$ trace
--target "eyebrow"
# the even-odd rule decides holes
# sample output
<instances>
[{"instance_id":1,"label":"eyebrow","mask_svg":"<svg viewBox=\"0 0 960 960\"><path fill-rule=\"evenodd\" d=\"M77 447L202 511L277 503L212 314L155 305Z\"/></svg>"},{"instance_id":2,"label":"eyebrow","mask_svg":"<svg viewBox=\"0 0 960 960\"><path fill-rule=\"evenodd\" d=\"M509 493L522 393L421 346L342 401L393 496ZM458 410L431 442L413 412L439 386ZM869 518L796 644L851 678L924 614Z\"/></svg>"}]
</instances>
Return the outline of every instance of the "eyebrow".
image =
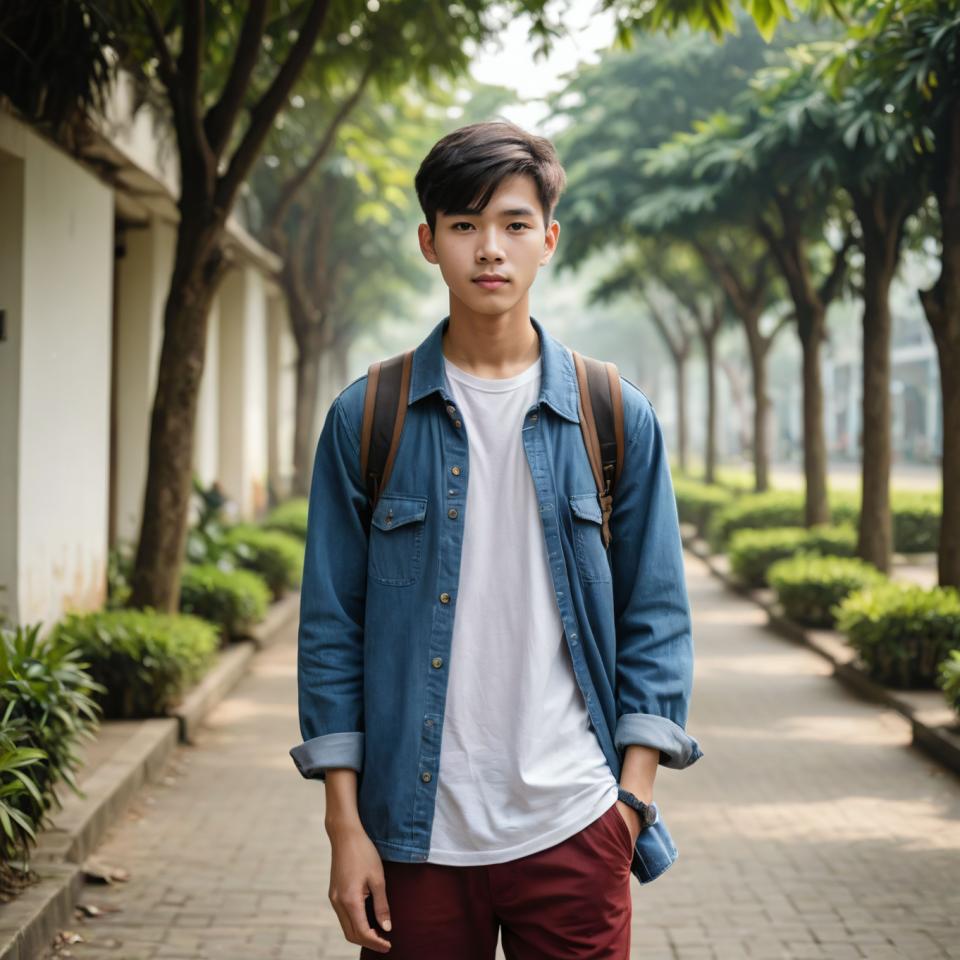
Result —
<instances>
[{"instance_id":1,"label":"eyebrow","mask_svg":"<svg viewBox=\"0 0 960 960\"><path fill-rule=\"evenodd\" d=\"M535 211L531 208L527 207L517 207L500 211L499 216L512 216L531 217L535 215ZM478 216L483 212L476 208L467 207L459 210L449 211L445 211L445 216L449 217L462 216Z\"/></svg>"}]
</instances>

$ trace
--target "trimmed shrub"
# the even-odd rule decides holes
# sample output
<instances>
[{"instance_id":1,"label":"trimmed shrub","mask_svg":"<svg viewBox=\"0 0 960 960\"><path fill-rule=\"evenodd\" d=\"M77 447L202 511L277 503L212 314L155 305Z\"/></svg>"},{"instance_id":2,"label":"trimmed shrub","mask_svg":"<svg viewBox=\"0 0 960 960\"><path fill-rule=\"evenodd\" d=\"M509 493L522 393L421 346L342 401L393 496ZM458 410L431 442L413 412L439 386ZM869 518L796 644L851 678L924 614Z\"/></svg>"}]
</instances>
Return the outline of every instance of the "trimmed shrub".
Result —
<instances>
[{"instance_id":1,"label":"trimmed shrub","mask_svg":"<svg viewBox=\"0 0 960 960\"><path fill-rule=\"evenodd\" d=\"M81 614L69 614L54 627L54 633L75 645L89 664L90 674L105 690L97 696L106 717L113 719L138 718L162 715L179 701L186 687L200 678L213 662L219 647L218 631L214 625L190 614L161 614L149 607L145 610L115 610Z\"/></svg>"},{"instance_id":2,"label":"trimmed shrub","mask_svg":"<svg viewBox=\"0 0 960 960\"><path fill-rule=\"evenodd\" d=\"M703 483L683 477L675 477L673 481L674 492L680 521L693 524L701 535L707 530L710 517L715 510L725 506L732 501L733 496L729 491L717 486Z\"/></svg>"},{"instance_id":3,"label":"trimmed shrub","mask_svg":"<svg viewBox=\"0 0 960 960\"><path fill-rule=\"evenodd\" d=\"M860 655L874 679L896 688L935 687L937 666L947 657L950 649L960 648L960 594L952 588L925 588L911 584L889 582L865 588L849 595L835 610L836 624Z\"/></svg>"},{"instance_id":4,"label":"trimmed shrub","mask_svg":"<svg viewBox=\"0 0 960 960\"><path fill-rule=\"evenodd\" d=\"M0 843L4 862L26 853L26 847L52 807L62 807L56 788L61 782L80 795L74 775L81 762L75 748L82 742L91 739L99 723L98 708L93 696L99 689L77 649L60 637L40 637L40 622L31 626L0 629L0 712L3 718L5 763L0 764L0 821L3 827Z\"/></svg>"},{"instance_id":5,"label":"trimmed shrub","mask_svg":"<svg viewBox=\"0 0 960 960\"><path fill-rule=\"evenodd\" d=\"M852 527L817 526L809 529L802 527L788 527L765 529L740 529L733 532L728 551L732 571L746 586L759 587L766 584L768 568L777 561L802 553L811 553L817 555L851 557L856 551L856 534Z\"/></svg>"},{"instance_id":6,"label":"trimmed shrub","mask_svg":"<svg viewBox=\"0 0 960 960\"><path fill-rule=\"evenodd\" d=\"M804 504L803 493L796 491L769 491L764 493L741 496L714 513L710 524L709 539L714 549L721 550L726 548L734 532L743 529L763 529L793 527L804 527ZM831 515L833 524L854 524L859 513L856 500L847 494L836 494L831 497Z\"/></svg>"},{"instance_id":7,"label":"trimmed shrub","mask_svg":"<svg viewBox=\"0 0 960 960\"><path fill-rule=\"evenodd\" d=\"M249 570L224 570L213 564L185 565L182 573L180 607L182 612L196 615L219 626L224 640L241 635L247 627L264 619L271 597L271 590L261 575Z\"/></svg>"},{"instance_id":8,"label":"trimmed shrub","mask_svg":"<svg viewBox=\"0 0 960 960\"><path fill-rule=\"evenodd\" d=\"M938 672L937 683L943 690L948 702L954 710L960 713L960 649L953 649L948 652L948 657L938 665Z\"/></svg>"},{"instance_id":9,"label":"trimmed shrub","mask_svg":"<svg viewBox=\"0 0 960 960\"><path fill-rule=\"evenodd\" d=\"M891 498L894 550L901 553L913 553L936 552L938 548L941 513L941 497L939 493L914 493L902 492L892 494Z\"/></svg>"},{"instance_id":10,"label":"trimmed shrub","mask_svg":"<svg viewBox=\"0 0 960 960\"><path fill-rule=\"evenodd\" d=\"M804 499L801 491L771 491L760 494L750 494L733 499L729 504L714 511L709 525L708 536L714 550L725 550L734 532L740 529L765 529L773 527L800 527L804 525ZM936 551L938 542L940 515L940 494L895 492L890 496L895 550L904 553ZM844 490L830 495L831 523L857 525L859 518L859 496Z\"/></svg>"},{"instance_id":11,"label":"trimmed shrub","mask_svg":"<svg viewBox=\"0 0 960 960\"><path fill-rule=\"evenodd\" d=\"M261 575L272 591L274 599L281 599L287 588L299 587L302 577L305 548L304 542L289 534L274 530L266 530L252 524L240 523L229 527L225 533L226 540L238 564Z\"/></svg>"},{"instance_id":12,"label":"trimmed shrub","mask_svg":"<svg viewBox=\"0 0 960 960\"><path fill-rule=\"evenodd\" d=\"M308 514L308 498L292 498L276 506L264 519L260 525L263 529L278 530L295 536L305 543L307 536Z\"/></svg>"},{"instance_id":13,"label":"trimmed shrub","mask_svg":"<svg viewBox=\"0 0 960 960\"><path fill-rule=\"evenodd\" d=\"M819 556L812 554L802 554L775 562L767 571L767 580L775 591L786 616L799 623L815 627L830 627L834 625L833 607L854 591L867 586L886 582L886 576L871 565L857 558L846 556Z\"/></svg>"}]
</instances>

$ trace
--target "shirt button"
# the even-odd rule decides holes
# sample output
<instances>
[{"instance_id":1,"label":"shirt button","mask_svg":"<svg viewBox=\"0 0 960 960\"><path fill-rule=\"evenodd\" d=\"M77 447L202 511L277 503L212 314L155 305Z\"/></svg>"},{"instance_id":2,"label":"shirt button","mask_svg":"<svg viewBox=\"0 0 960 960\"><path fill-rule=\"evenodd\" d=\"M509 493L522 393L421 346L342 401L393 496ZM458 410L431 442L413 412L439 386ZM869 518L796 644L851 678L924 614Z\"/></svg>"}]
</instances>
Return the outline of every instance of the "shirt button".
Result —
<instances>
[{"instance_id":1,"label":"shirt button","mask_svg":"<svg viewBox=\"0 0 960 960\"><path fill-rule=\"evenodd\" d=\"M530 420L534 421L538 420L538 414L534 413L530 416Z\"/></svg>"},{"instance_id":2,"label":"shirt button","mask_svg":"<svg viewBox=\"0 0 960 960\"><path fill-rule=\"evenodd\" d=\"M448 509L448 518L455 519L458 515L458 511L454 508Z\"/></svg>"},{"instance_id":3,"label":"shirt button","mask_svg":"<svg viewBox=\"0 0 960 960\"><path fill-rule=\"evenodd\" d=\"M456 494L456 490L452 488L448 488L448 495L453 496Z\"/></svg>"},{"instance_id":4,"label":"shirt button","mask_svg":"<svg viewBox=\"0 0 960 960\"><path fill-rule=\"evenodd\" d=\"M429 727L433 726L434 722L432 718L429 718L425 720L425 724L428 728Z\"/></svg>"},{"instance_id":5,"label":"shirt button","mask_svg":"<svg viewBox=\"0 0 960 960\"><path fill-rule=\"evenodd\" d=\"M459 428L462 425L460 420L456 419L454 422L455 427Z\"/></svg>"},{"instance_id":6,"label":"shirt button","mask_svg":"<svg viewBox=\"0 0 960 960\"><path fill-rule=\"evenodd\" d=\"M450 595L447 592L441 593L439 598L441 603L448 604L450 601Z\"/></svg>"},{"instance_id":7,"label":"shirt button","mask_svg":"<svg viewBox=\"0 0 960 960\"><path fill-rule=\"evenodd\" d=\"M427 771L422 773L421 777L422 781L426 783L431 781L432 777L430 772Z\"/></svg>"},{"instance_id":8,"label":"shirt button","mask_svg":"<svg viewBox=\"0 0 960 960\"><path fill-rule=\"evenodd\" d=\"M455 406L447 404L449 405L446 406L446 410L448 414L452 414L456 412L456 410Z\"/></svg>"},{"instance_id":9,"label":"shirt button","mask_svg":"<svg viewBox=\"0 0 960 960\"><path fill-rule=\"evenodd\" d=\"M461 469L458 465L454 465L451 469L451 473L456 476L459 476L461 473Z\"/></svg>"},{"instance_id":10,"label":"shirt button","mask_svg":"<svg viewBox=\"0 0 960 960\"><path fill-rule=\"evenodd\" d=\"M440 668L443 663L442 657L434 657L431 662L434 668Z\"/></svg>"}]
</instances>

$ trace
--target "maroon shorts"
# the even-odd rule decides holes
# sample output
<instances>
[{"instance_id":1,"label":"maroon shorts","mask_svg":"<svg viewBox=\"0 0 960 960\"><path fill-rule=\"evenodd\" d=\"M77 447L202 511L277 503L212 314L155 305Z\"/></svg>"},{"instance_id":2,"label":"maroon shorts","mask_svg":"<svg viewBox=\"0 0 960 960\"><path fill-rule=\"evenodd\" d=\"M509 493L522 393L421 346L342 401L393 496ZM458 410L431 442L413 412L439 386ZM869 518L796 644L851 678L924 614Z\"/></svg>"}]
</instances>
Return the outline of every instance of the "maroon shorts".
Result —
<instances>
[{"instance_id":1,"label":"maroon shorts","mask_svg":"<svg viewBox=\"0 0 960 960\"><path fill-rule=\"evenodd\" d=\"M499 932L506 960L629 960L632 905L629 879L633 850L629 827L614 803L605 813L571 837L546 849L510 861L488 865L460 866L383 860L386 892L393 930L385 932L374 919L371 896L367 898L367 918L378 934L392 943L385 954L362 947L359 960L383 957L395 960L494 960Z\"/></svg>"}]
</instances>

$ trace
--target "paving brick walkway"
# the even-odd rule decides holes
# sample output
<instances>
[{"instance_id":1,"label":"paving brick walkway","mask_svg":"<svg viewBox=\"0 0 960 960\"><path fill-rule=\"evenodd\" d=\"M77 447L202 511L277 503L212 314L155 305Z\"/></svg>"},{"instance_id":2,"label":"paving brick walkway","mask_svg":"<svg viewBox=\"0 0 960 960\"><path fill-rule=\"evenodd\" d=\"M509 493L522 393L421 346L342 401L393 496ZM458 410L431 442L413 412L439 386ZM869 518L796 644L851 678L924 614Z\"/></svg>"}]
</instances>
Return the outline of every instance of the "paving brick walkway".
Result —
<instances>
[{"instance_id":1,"label":"paving brick walkway","mask_svg":"<svg viewBox=\"0 0 960 960\"><path fill-rule=\"evenodd\" d=\"M687 573L696 622L695 694L687 728L700 739L706 756L684 772L659 768L656 793L681 853L675 865L651 885L631 880L634 896L633 958L648 960L811 960L960 958L960 781L909 747L909 728L898 715L855 698L829 677L824 660L764 630L762 614L725 590L692 558ZM323 786L301 780L286 752L297 739L294 628L284 642L258 655L252 671L212 715L197 747L178 747L165 782L149 788L97 852L102 859L130 870L127 884L86 888L84 901L117 911L73 926L86 940L70 948L76 958L290 960L357 957L359 948L345 941L327 898L329 845L323 827Z\"/></svg>"}]
</instances>

